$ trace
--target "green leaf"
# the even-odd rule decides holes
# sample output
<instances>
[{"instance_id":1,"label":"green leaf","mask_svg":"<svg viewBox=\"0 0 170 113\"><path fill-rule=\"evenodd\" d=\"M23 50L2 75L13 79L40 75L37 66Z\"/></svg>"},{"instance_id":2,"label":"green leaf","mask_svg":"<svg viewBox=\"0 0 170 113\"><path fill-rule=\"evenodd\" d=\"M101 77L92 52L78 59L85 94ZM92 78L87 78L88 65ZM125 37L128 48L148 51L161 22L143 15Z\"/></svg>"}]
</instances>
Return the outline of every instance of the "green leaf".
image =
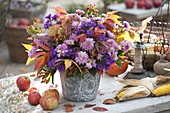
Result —
<instances>
[{"instance_id":1,"label":"green leaf","mask_svg":"<svg viewBox=\"0 0 170 113\"><path fill-rule=\"evenodd\" d=\"M42 69L45 71L50 72L50 70L47 66L43 66Z\"/></svg>"},{"instance_id":2,"label":"green leaf","mask_svg":"<svg viewBox=\"0 0 170 113\"><path fill-rule=\"evenodd\" d=\"M122 61L119 59L116 61L116 65L117 64L120 69L121 67Z\"/></svg>"},{"instance_id":3,"label":"green leaf","mask_svg":"<svg viewBox=\"0 0 170 113\"><path fill-rule=\"evenodd\" d=\"M97 70L96 68L91 68L93 69L89 69L90 74L94 76L95 74L96 76Z\"/></svg>"}]
</instances>

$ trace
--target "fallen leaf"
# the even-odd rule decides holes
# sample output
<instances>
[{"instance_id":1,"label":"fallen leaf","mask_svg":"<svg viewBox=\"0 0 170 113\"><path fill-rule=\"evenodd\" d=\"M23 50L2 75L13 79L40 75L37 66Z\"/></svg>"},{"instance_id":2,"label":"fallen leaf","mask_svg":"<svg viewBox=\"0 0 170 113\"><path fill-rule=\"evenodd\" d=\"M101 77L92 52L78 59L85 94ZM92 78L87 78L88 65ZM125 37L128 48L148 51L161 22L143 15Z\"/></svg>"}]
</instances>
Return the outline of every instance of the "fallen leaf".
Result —
<instances>
[{"instance_id":1,"label":"fallen leaf","mask_svg":"<svg viewBox=\"0 0 170 113\"><path fill-rule=\"evenodd\" d=\"M73 112L73 108L76 106L73 104L68 103L68 104L63 105L67 108L65 108L65 112Z\"/></svg>"},{"instance_id":2,"label":"fallen leaf","mask_svg":"<svg viewBox=\"0 0 170 113\"><path fill-rule=\"evenodd\" d=\"M24 68L20 68L20 71L24 73L28 71Z\"/></svg>"},{"instance_id":3,"label":"fallen leaf","mask_svg":"<svg viewBox=\"0 0 170 113\"><path fill-rule=\"evenodd\" d=\"M83 107L88 108L95 106L97 104L87 104Z\"/></svg>"},{"instance_id":4,"label":"fallen leaf","mask_svg":"<svg viewBox=\"0 0 170 113\"><path fill-rule=\"evenodd\" d=\"M115 104L116 102L116 100L112 99L107 99L102 103L108 105Z\"/></svg>"},{"instance_id":5,"label":"fallen leaf","mask_svg":"<svg viewBox=\"0 0 170 113\"><path fill-rule=\"evenodd\" d=\"M108 111L108 109L101 107L95 107L92 109L96 111L103 112Z\"/></svg>"},{"instance_id":6,"label":"fallen leaf","mask_svg":"<svg viewBox=\"0 0 170 113\"><path fill-rule=\"evenodd\" d=\"M82 108L82 107L78 109L80 110L84 109Z\"/></svg>"}]
</instances>

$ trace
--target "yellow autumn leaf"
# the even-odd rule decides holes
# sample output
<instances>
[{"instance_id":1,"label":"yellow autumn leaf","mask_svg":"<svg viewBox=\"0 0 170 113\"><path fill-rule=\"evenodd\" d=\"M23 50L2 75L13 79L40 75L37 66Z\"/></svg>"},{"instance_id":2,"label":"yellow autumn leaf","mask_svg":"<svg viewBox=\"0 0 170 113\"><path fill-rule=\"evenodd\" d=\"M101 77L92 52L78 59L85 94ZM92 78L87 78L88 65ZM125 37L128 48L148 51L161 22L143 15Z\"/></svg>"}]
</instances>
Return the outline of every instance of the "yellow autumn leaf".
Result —
<instances>
[{"instance_id":1,"label":"yellow autumn leaf","mask_svg":"<svg viewBox=\"0 0 170 113\"><path fill-rule=\"evenodd\" d=\"M58 30L57 31L58 27L57 25L54 25L49 28L49 32L48 35L51 36L55 36L56 35Z\"/></svg>"},{"instance_id":2,"label":"yellow autumn leaf","mask_svg":"<svg viewBox=\"0 0 170 113\"><path fill-rule=\"evenodd\" d=\"M72 65L72 61L68 59L66 59L65 61L64 59L65 69L66 70Z\"/></svg>"},{"instance_id":3,"label":"yellow autumn leaf","mask_svg":"<svg viewBox=\"0 0 170 113\"><path fill-rule=\"evenodd\" d=\"M129 32L134 34L132 35L131 33L130 35L128 31L125 31L125 32L116 36L116 41L119 45L123 40L127 40L133 43L133 42L138 41L140 41L139 34L138 34L134 32Z\"/></svg>"},{"instance_id":4,"label":"yellow autumn leaf","mask_svg":"<svg viewBox=\"0 0 170 113\"><path fill-rule=\"evenodd\" d=\"M32 48L33 46L30 44L24 44L22 43L23 46L27 49L26 52L29 52Z\"/></svg>"},{"instance_id":5,"label":"yellow autumn leaf","mask_svg":"<svg viewBox=\"0 0 170 113\"><path fill-rule=\"evenodd\" d=\"M26 65L29 65L33 60L34 62L35 58L29 58L29 56L26 62Z\"/></svg>"},{"instance_id":6,"label":"yellow autumn leaf","mask_svg":"<svg viewBox=\"0 0 170 113\"><path fill-rule=\"evenodd\" d=\"M122 18L120 16L113 14L109 16L109 18L113 18L117 19Z\"/></svg>"}]
</instances>

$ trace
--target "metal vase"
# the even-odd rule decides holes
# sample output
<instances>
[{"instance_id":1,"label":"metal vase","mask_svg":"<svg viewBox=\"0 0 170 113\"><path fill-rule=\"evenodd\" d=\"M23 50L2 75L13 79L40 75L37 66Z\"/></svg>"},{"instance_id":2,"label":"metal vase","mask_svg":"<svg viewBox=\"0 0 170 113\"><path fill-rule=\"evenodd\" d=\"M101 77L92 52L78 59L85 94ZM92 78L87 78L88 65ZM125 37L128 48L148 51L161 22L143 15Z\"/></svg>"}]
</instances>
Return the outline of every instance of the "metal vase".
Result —
<instances>
[{"instance_id":1,"label":"metal vase","mask_svg":"<svg viewBox=\"0 0 170 113\"><path fill-rule=\"evenodd\" d=\"M93 100L96 98L98 91L98 89L100 81L100 77L99 73L96 73L96 75L92 75L88 73L83 73L84 78L79 78L79 77L74 75L71 77L66 77L66 76L65 72L61 72L63 73L60 73L61 82L63 95L65 99L66 99L70 101L81 102L85 102Z\"/></svg>"}]
</instances>

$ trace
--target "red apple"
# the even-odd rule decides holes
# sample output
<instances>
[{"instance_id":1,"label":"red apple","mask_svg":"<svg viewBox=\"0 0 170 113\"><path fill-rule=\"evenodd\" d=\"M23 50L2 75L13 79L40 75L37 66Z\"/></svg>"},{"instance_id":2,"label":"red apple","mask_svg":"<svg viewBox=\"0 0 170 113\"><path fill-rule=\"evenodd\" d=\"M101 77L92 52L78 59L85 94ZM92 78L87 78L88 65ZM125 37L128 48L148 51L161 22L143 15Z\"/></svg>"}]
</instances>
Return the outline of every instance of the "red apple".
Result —
<instances>
[{"instance_id":1,"label":"red apple","mask_svg":"<svg viewBox=\"0 0 170 113\"><path fill-rule=\"evenodd\" d=\"M153 6L153 2L150 0L145 0L145 9L151 9Z\"/></svg>"},{"instance_id":2,"label":"red apple","mask_svg":"<svg viewBox=\"0 0 170 113\"><path fill-rule=\"evenodd\" d=\"M42 96L39 102L41 107L45 110L52 110L56 108L58 104L58 100L57 97L56 97L52 95L44 95L46 96Z\"/></svg>"},{"instance_id":3,"label":"red apple","mask_svg":"<svg viewBox=\"0 0 170 113\"><path fill-rule=\"evenodd\" d=\"M55 89L50 89L46 90L43 94L43 96L49 95L54 96L59 100L60 96L58 91Z\"/></svg>"},{"instance_id":4,"label":"red apple","mask_svg":"<svg viewBox=\"0 0 170 113\"><path fill-rule=\"evenodd\" d=\"M135 3L134 0L125 0L126 9L127 8L133 8Z\"/></svg>"},{"instance_id":5,"label":"red apple","mask_svg":"<svg viewBox=\"0 0 170 113\"><path fill-rule=\"evenodd\" d=\"M26 26L30 24L30 21L28 19L22 18L21 18L18 23L19 26Z\"/></svg>"},{"instance_id":6,"label":"red apple","mask_svg":"<svg viewBox=\"0 0 170 113\"><path fill-rule=\"evenodd\" d=\"M16 82L17 86L21 91L25 91L29 89L31 82L31 81L28 76L21 76L17 78Z\"/></svg>"},{"instance_id":7,"label":"red apple","mask_svg":"<svg viewBox=\"0 0 170 113\"><path fill-rule=\"evenodd\" d=\"M144 8L145 4L145 1L143 0L138 0L137 4L137 8L141 9Z\"/></svg>"},{"instance_id":8,"label":"red apple","mask_svg":"<svg viewBox=\"0 0 170 113\"><path fill-rule=\"evenodd\" d=\"M31 105L38 105L40 100L41 96L38 91L33 91L31 92L30 92L28 96L28 100Z\"/></svg>"},{"instance_id":9,"label":"red apple","mask_svg":"<svg viewBox=\"0 0 170 113\"><path fill-rule=\"evenodd\" d=\"M153 2L154 7L158 8L159 7L161 6L162 2L162 0L152 0Z\"/></svg>"}]
</instances>

